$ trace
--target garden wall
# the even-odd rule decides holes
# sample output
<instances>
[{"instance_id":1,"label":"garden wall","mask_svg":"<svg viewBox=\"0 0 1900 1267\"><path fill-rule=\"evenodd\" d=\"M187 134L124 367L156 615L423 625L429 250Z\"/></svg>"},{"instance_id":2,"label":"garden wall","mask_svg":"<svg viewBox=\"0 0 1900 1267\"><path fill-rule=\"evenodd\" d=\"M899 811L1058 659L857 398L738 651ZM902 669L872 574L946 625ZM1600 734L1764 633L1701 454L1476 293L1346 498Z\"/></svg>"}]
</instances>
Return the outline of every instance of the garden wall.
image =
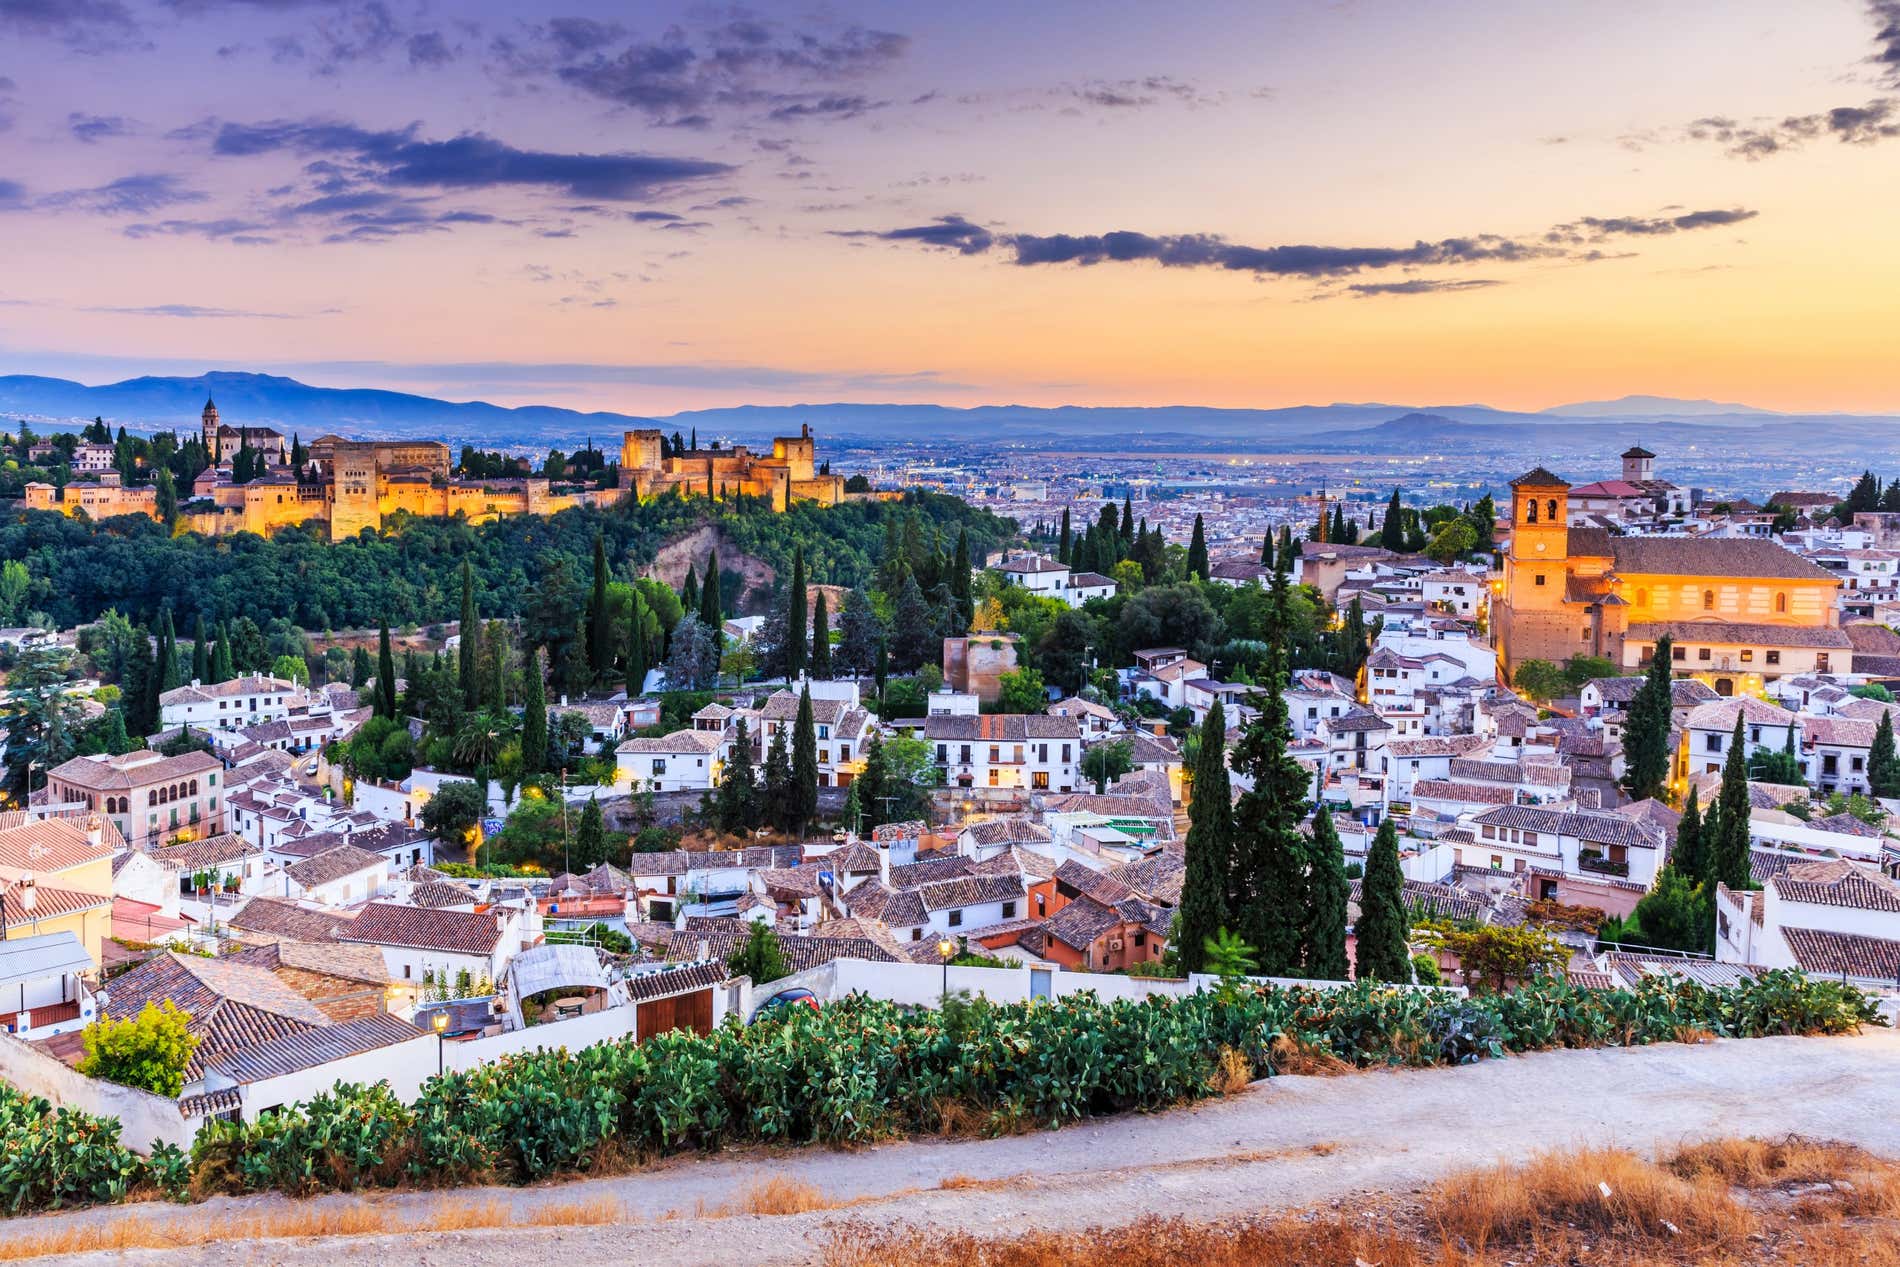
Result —
<instances>
[{"instance_id":1,"label":"garden wall","mask_svg":"<svg viewBox=\"0 0 1900 1267\"><path fill-rule=\"evenodd\" d=\"M0 1079L24 1092L42 1097L58 1107L65 1107L120 1120L122 1141L137 1152L148 1153L156 1143L167 1142L189 1149L200 1122L182 1117L176 1101L141 1090L85 1077L56 1058L11 1035L0 1035Z\"/></svg>"}]
</instances>

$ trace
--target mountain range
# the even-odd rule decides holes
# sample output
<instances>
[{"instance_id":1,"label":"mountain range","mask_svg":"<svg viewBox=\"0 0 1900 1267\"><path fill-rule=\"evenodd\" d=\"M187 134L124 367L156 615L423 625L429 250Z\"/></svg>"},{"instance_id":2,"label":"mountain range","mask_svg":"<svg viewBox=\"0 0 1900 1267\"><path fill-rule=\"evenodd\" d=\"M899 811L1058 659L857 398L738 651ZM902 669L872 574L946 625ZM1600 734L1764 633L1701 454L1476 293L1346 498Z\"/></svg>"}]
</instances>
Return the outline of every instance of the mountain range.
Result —
<instances>
[{"instance_id":1,"label":"mountain range","mask_svg":"<svg viewBox=\"0 0 1900 1267\"><path fill-rule=\"evenodd\" d=\"M227 423L274 426L312 439L327 432L366 437L427 438L505 448L536 448L612 440L620 430L653 426L753 441L794 431L805 423L834 441L940 443L979 436L990 443L1050 444L1077 447L1307 449L1478 448L1546 444L1557 450L1586 436L1592 449L1636 440L1633 424L1643 424L1642 437L1676 438L1679 431L1705 444L1758 440L1799 425L1806 445L1885 434L1900 417L1778 413L1739 404L1645 396L1561 405L1537 412L1504 411L1480 404L1418 406L1347 402L1268 409L1232 409L1194 406L1124 407L819 403L702 409L655 418L608 411L586 412L547 406L508 407L375 389L317 387L286 377L231 370L186 377L142 377L93 386L54 377L0 375L0 418L25 418L41 428L101 418L136 431L194 427L207 398L214 398Z\"/></svg>"}]
</instances>

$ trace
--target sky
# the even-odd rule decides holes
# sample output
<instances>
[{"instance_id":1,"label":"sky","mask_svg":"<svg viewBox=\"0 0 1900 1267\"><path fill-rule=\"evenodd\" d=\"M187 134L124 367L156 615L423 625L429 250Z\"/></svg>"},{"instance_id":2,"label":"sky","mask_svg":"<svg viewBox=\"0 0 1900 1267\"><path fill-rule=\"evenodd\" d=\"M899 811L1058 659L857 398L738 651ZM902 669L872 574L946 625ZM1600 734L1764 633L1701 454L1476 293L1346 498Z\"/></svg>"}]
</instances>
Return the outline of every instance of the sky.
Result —
<instances>
[{"instance_id":1,"label":"sky","mask_svg":"<svg viewBox=\"0 0 1900 1267\"><path fill-rule=\"evenodd\" d=\"M1900 0L1597 0L1593 4L1388 0L1065 0L739 6L414 0L0 0L0 370L107 382L137 374L249 368L317 383L649 414L712 406L834 401L1271 407L1344 400L1530 408L1644 392L1794 410L1899 411Z\"/></svg>"}]
</instances>

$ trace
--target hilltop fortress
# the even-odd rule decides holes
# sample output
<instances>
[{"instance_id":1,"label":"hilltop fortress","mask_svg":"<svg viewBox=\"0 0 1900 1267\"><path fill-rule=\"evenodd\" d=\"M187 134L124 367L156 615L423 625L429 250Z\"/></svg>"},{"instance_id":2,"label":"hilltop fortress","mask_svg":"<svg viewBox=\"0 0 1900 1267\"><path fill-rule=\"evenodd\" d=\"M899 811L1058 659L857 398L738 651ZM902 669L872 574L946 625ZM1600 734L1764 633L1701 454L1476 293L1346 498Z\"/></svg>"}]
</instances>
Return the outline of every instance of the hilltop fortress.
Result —
<instances>
[{"instance_id":1,"label":"hilltop fortress","mask_svg":"<svg viewBox=\"0 0 1900 1267\"><path fill-rule=\"evenodd\" d=\"M845 500L843 477L818 471L812 432L774 439L769 457L739 446L668 452L661 430L632 430L623 435L617 481L609 488L561 484L530 476L478 480L453 477L449 445L431 441L360 441L327 434L312 442L302 466L293 465L292 445L275 429L226 425L209 399L201 417L204 444L213 461L179 497L179 517L188 529L212 536L246 531L264 536L280 528L321 519L333 541L378 528L394 513L484 522L513 514L550 514L579 505L609 506L629 497L646 500L669 494L723 500L742 495L761 500L781 512L800 499L830 506ZM29 483L25 489L25 505L98 519L126 513L160 517L153 485L126 486L116 472L106 472L97 483ZM248 451L262 473L240 484L232 477L239 453Z\"/></svg>"}]
</instances>

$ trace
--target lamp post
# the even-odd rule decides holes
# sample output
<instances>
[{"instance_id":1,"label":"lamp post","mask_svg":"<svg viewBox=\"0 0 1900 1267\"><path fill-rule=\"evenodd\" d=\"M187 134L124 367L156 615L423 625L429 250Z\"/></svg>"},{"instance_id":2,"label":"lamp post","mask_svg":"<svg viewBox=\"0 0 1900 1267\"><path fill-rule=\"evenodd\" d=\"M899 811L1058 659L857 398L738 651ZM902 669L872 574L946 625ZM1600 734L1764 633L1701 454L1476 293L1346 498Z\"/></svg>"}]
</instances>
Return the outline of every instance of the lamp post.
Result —
<instances>
[{"instance_id":1,"label":"lamp post","mask_svg":"<svg viewBox=\"0 0 1900 1267\"><path fill-rule=\"evenodd\" d=\"M948 989L948 968L957 951L956 942L946 935L938 941L936 948L943 965L943 981L940 1010L947 1005Z\"/></svg>"},{"instance_id":2,"label":"lamp post","mask_svg":"<svg viewBox=\"0 0 1900 1267\"><path fill-rule=\"evenodd\" d=\"M431 1025L438 1039L438 1077L442 1076L444 1071L444 1054L445 1032L449 1022L449 1017L445 1008L431 1014Z\"/></svg>"}]
</instances>

